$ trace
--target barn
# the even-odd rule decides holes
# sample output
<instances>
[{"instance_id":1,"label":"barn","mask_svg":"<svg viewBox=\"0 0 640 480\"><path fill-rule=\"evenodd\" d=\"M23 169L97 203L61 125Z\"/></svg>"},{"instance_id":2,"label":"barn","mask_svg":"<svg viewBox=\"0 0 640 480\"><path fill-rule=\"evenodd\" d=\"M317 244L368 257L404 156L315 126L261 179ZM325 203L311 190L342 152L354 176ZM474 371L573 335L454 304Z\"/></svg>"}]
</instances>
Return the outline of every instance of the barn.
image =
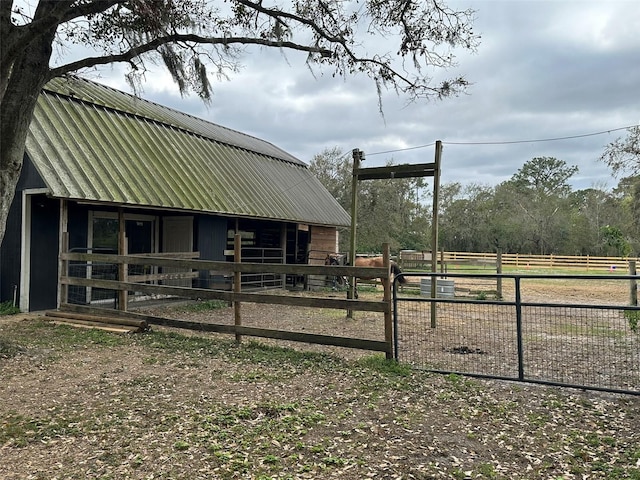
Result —
<instances>
[{"instance_id":1,"label":"barn","mask_svg":"<svg viewBox=\"0 0 640 480\"><path fill-rule=\"evenodd\" d=\"M243 259L259 262L308 263L314 251L337 251L338 228L350 225L350 217L302 161L268 142L76 76L54 79L42 90L30 128L23 169L10 211L5 236L0 247L0 301L14 301L24 312L56 308L58 300L59 255L63 238L68 238L69 251L118 252L119 231L125 230L129 254L158 254L166 252L197 252L198 259L232 261L234 235L241 234ZM225 280L212 271L193 280L199 287L224 288ZM274 279L258 278L256 287L278 284Z\"/></svg>"}]
</instances>

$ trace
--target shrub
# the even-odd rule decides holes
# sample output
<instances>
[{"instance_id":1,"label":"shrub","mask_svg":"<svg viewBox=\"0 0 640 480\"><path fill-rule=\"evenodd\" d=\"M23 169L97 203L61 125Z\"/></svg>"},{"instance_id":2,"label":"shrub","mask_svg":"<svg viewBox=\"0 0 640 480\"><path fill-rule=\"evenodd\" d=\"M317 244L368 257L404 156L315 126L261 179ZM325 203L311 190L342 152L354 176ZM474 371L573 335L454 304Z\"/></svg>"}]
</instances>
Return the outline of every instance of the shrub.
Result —
<instances>
[{"instance_id":1,"label":"shrub","mask_svg":"<svg viewBox=\"0 0 640 480\"><path fill-rule=\"evenodd\" d=\"M11 315L20 313L20 309L12 304L12 302L8 301L0 303L0 315Z\"/></svg>"},{"instance_id":2,"label":"shrub","mask_svg":"<svg viewBox=\"0 0 640 480\"><path fill-rule=\"evenodd\" d=\"M624 310L624 317L628 320L630 328L633 332L638 332L638 329L640 321L640 310Z\"/></svg>"}]
</instances>

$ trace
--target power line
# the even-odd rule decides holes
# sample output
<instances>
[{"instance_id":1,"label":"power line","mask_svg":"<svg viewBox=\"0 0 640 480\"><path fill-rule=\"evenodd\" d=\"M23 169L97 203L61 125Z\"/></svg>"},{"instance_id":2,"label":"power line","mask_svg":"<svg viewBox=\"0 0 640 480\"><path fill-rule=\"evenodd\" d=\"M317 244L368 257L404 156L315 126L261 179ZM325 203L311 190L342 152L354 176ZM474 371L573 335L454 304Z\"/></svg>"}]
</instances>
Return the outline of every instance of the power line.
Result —
<instances>
[{"instance_id":1,"label":"power line","mask_svg":"<svg viewBox=\"0 0 640 480\"><path fill-rule=\"evenodd\" d=\"M372 153L366 153L367 156L372 156L384 154L400 152L431 147L435 145L435 142L431 142L433 143L428 144L411 147L400 149L384 151Z\"/></svg>"},{"instance_id":2,"label":"power line","mask_svg":"<svg viewBox=\"0 0 640 480\"><path fill-rule=\"evenodd\" d=\"M631 128L640 127L640 125L632 125L630 126L622 127L591 133L568 136L543 139L519 140L508 141L456 142L443 141L443 145L503 145L529 143L538 143L558 141L568 140L588 137L611 133L622 130L626 130ZM392 150L371 153L367 153L367 156L372 156L392 153L403 152L411 150L420 149L434 146L435 142L429 144Z\"/></svg>"}]
</instances>

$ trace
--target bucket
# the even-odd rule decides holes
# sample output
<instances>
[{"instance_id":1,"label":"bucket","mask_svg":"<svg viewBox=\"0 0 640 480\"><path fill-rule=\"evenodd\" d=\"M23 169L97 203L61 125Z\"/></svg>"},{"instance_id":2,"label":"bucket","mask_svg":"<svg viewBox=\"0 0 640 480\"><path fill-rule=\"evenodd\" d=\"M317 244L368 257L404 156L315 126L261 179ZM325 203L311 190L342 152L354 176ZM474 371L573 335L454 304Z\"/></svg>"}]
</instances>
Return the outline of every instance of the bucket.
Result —
<instances>
[{"instance_id":1,"label":"bucket","mask_svg":"<svg viewBox=\"0 0 640 480\"><path fill-rule=\"evenodd\" d=\"M437 279L436 284L436 298L453 298L455 295L455 289L454 280L444 279ZM421 296L431 297L431 277L427 278L421 278L420 291Z\"/></svg>"}]
</instances>

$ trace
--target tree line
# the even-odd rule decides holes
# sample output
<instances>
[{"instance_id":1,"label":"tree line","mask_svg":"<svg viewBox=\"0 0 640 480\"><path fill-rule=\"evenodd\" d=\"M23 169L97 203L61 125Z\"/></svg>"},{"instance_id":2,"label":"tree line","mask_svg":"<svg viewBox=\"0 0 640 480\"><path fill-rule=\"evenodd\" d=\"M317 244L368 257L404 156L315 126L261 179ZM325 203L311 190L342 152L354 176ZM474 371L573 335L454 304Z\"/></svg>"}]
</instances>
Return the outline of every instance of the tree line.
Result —
<instances>
[{"instance_id":1,"label":"tree line","mask_svg":"<svg viewBox=\"0 0 640 480\"><path fill-rule=\"evenodd\" d=\"M489 252L500 250L508 253L613 256L638 256L640 252L640 126L628 128L627 138L621 138L607 146L600 159L612 169L613 178L621 177L613 189L595 186L573 191L569 181L579 168L554 157L536 157L526 162L509 179L494 186L454 182L441 185L439 192L439 249L454 251ZM386 241L396 253L400 249L431 250L432 196L425 178L372 180L359 182L356 244L359 252L377 252ZM347 211L351 210L352 165L350 156L345 157L338 148L329 148L314 157L309 167L329 191ZM341 236L340 250L348 252L349 232L345 230Z\"/></svg>"}]
</instances>

